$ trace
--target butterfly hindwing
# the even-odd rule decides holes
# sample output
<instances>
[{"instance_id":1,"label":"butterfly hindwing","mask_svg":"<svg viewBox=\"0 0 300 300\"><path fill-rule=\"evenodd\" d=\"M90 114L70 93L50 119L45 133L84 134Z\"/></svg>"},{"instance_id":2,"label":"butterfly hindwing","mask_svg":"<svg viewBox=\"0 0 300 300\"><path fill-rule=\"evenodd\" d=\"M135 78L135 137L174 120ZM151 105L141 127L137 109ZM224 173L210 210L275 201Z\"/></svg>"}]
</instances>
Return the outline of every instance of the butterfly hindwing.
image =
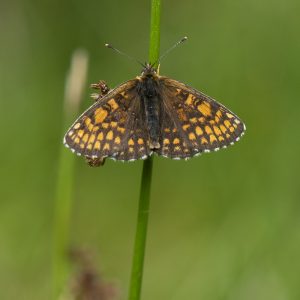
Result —
<instances>
[{"instance_id":1,"label":"butterfly hindwing","mask_svg":"<svg viewBox=\"0 0 300 300\"><path fill-rule=\"evenodd\" d=\"M147 141L147 132L143 120L141 119L139 94L136 91L136 80L135 79L122 84L118 87L107 94L88 109L78 118L67 132L64 139L65 145L78 154L90 158L102 158L109 157L121 160L132 160L140 158L146 158L150 151Z\"/></svg>"},{"instance_id":2,"label":"butterfly hindwing","mask_svg":"<svg viewBox=\"0 0 300 300\"><path fill-rule=\"evenodd\" d=\"M161 125L161 142L162 147L156 151L160 155L173 158L188 158L200 153L219 150L220 148L224 148L238 140L245 130L245 126L240 119L225 107L210 97L177 81L165 77L161 77L161 97L163 104L164 116Z\"/></svg>"}]
</instances>

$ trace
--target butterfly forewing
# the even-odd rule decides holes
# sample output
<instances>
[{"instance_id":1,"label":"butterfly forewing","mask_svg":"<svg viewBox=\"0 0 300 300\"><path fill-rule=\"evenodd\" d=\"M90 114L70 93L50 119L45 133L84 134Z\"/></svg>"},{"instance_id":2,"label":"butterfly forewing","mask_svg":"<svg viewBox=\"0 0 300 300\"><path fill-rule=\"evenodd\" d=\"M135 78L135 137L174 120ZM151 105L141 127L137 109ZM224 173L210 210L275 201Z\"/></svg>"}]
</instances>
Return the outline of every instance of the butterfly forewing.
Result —
<instances>
[{"instance_id":1,"label":"butterfly forewing","mask_svg":"<svg viewBox=\"0 0 300 300\"><path fill-rule=\"evenodd\" d=\"M163 103L164 113L164 117L161 123L161 148L157 150L158 154L168 157L175 158L189 158L199 153L206 152L223 148L237 141L243 133L245 129L244 125L239 118L225 107L213 99L177 81L162 76L160 80L161 92L161 98Z\"/></svg>"},{"instance_id":2,"label":"butterfly forewing","mask_svg":"<svg viewBox=\"0 0 300 300\"><path fill-rule=\"evenodd\" d=\"M147 141L147 132L142 117L139 96L136 91L136 80L131 80L121 85L117 88L98 101L80 116L66 133L64 141L66 146L79 155L92 158L102 158L109 157L121 160L132 160L140 158L146 158L150 152L149 145Z\"/></svg>"}]
</instances>

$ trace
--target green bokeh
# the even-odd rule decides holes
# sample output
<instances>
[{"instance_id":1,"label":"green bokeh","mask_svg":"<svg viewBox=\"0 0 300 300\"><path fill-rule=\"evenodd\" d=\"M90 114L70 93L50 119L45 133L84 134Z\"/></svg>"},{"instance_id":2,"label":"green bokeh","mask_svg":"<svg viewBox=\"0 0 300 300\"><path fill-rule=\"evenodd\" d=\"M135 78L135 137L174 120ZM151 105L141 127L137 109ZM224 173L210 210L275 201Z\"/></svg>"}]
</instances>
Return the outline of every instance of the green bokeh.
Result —
<instances>
[{"instance_id":1,"label":"green bokeh","mask_svg":"<svg viewBox=\"0 0 300 300\"><path fill-rule=\"evenodd\" d=\"M189 84L217 99L236 113L246 122L247 130L245 137L233 147L217 153L204 155L184 163L155 157L150 218L142 299L197 299L264 300L299 299L300 249L299 123L300 103L299 99L300 41L299 1L242 0L238 1L178 1L164 0L162 8L161 48L165 49L186 34L190 41L173 52L162 62L161 73ZM51 240L58 157L62 139L62 109L65 79L72 52L79 47L86 49L90 55L89 82L105 79L112 87L140 73L138 65L115 54L102 46L105 42L109 42L141 60L146 60L148 53L150 3L145 1L51 1L1 1L0 20L0 110L1 114L0 211L0 299L51 299ZM91 169L79 157L76 162L75 206L73 210L72 239L74 245L86 245L96 253L96 263L104 278L118 287L123 298L127 293L131 262L142 162L126 164L108 161L104 168ZM87 86L82 110L91 104Z\"/></svg>"}]
</instances>

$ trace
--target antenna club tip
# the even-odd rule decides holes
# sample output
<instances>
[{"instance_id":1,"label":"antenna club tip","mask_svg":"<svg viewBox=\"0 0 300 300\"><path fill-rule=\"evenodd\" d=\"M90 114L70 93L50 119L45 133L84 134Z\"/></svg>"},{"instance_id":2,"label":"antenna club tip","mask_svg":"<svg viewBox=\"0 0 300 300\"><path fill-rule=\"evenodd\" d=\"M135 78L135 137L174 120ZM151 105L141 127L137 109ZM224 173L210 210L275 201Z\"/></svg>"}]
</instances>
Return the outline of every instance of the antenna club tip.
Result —
<instances>
[{"instance_id":1,"label":"antenna club tip","mask_svg":"<svg viewBox=\"0 0 300 300\"><path fill-rule=\"evenodd\" d=\"M111 48L110 47L112 46L110 44L106 43L105 42L105 47Z\"/></svg>"},{"instance_id":2,"label":"antenna club tip","mask_svg":"<svg viewBox=\"0 0 300 300\"><path fill-rule=\"evenodd\" d=\"M188 38L189 37L185 36L182 38L182 42L186 41Z\"/></svg>"}]
</instances>

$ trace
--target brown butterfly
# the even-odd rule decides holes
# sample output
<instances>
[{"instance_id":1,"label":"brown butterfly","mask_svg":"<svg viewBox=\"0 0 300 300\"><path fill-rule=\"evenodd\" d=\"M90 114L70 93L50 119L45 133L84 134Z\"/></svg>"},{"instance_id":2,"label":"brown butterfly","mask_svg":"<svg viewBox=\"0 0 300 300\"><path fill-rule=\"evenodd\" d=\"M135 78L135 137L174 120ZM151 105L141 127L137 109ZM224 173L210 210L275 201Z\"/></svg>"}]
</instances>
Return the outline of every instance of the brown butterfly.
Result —
<instances>
[{"instance_id":1,"label":"brown butterfly","mask_svg":"<svg viewBox=\"0 0 300 300\"><path fill-rule=\"evenodd\" d=\"M166 157L174 159L187 159L205 152L216 151L238 141L245 131L245 125L236 115L212 98L178 81L159 75L156 68L150 64L146 64L143 69L141 75L120 85L111 91L99 86L104 95L97 97L96 102L79 117L67 132L64 138L64 144L74 152L87 158L91 165L98 165L103 163L105 158L123 161L134 161L138 159L146 159L154 153Z\"/></svg>"}]
</instances>

